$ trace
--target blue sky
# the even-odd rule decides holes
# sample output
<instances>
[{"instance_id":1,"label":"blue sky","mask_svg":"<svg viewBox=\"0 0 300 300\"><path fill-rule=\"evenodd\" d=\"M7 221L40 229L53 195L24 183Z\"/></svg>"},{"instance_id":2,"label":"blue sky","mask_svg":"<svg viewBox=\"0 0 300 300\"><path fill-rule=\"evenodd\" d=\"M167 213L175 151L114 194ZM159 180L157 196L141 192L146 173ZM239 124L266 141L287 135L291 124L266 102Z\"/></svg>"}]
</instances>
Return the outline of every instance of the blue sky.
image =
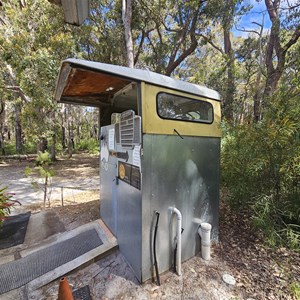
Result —
<instances>
[{"instance_id":1,"label":"blue sky","mask_svg":"<svg viewBox=\"0 0 300 300\"><path fill-rule=\"evenodd\" d=\"M245 37L249 35L249 33L236 30L239 29L249 30L253 30L260 31L260 27L252 22L255 22L260 24L264 23L264 31L268 30L271 26L271 22L267 12L266 7L264 1L257 2L256 0L248 0L244 1L245 4L249 4L253 6L254 7L237 22L236 27L233 28L233 32L235 36L241 36Z\"/></svg>"},{"instance_id":2,"label":"blue sky","mask_svg":"<svg viewBox=\"0 0 300 300\"><path fill-rule=\"evenodd\" d=\"M264 0L244 0L243 3L245 5L251 5L252 9L246 14L237 22L236 27L240 29L250 30L254 30L259 31L260 27L256 24L252 22L255 22L261 24L263 23L265 32L269 30L271 26L271 22L268 14ZM296 5L300 5L300 0L282 0L280 6L280 11L282 22L290 12L289 8ZM234 36L241 36L245 37L249 35L249 33L238 31L234 26L233 30Z\"/></svg>"}]
</instances>

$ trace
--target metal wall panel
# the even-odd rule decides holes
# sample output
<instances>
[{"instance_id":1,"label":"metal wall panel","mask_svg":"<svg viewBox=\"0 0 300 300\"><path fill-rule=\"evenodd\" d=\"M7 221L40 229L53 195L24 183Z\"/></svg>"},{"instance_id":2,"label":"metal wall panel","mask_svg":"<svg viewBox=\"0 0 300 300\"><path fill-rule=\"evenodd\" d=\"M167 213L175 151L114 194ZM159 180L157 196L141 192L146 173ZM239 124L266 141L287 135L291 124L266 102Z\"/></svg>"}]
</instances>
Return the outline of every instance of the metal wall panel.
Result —
<instances>
[{"instance_id":1,"label":"metal wall panel","mask_svg":"<svg viewBox=\"0 0 300 300\"><path fill-rule=\"evenodd\" d=\"M157 239L157 257L160 273L171 268L173 260L172 253L175 231L176 218L171 216L169 207L175 206L182 212L182 225L184 229L182 236L182 260L186 260L200 251L200 239L197 232L199 226L193 222L193 218L199 218L203 222L208 222L212 224L212 239L217 239L218 233L219 211L219 176L220 138L190 137L184 136L182 140L178 135L144 135L143 137L143 157L142 161L143 179L142 189L143 193L142 213L143 217L142 239L142 282L151 277L153 270L152 256L153 216L156 209L160 214L160 218Z\"/></svg>"},{"instance_id":2,"label":"metal wall panel","mask_svg":"<svg viewBox=\"0 0 300 300\"><path fill-rule=\"evenodd\" d=\"M100 215L102 219L110 229L114 235L117 235L117 207L116 188L117 164L117 158L110 155L109 154L107 146L108 140L109 130L114 128L114 125L110 125L103 128L102 126L100 136L102 138L101 142L100 161Z\"/></svg>"},{"instance_id":3,"label":"metal wall panel","mask_svg":"<svg viewBox=\"0 0 300 300\"><path fill-rule=\"evenodd\" d=\"M160 218L157 239L157 257L160 273L171 268L173 263L173 253L175 233L176 217L171 215L169 208L174 206L182 212L182 226L184 230L182 234L182 261L192 257L200 251L200 239L197 232L199 225L192 220L196 218L212 224L212 238L217 239L218 233L219 211L219 181L220 139L209 137L197 137L172 135L156 135L144 134L141 162L140 168L142 172L141 189L131 183L126 176L121 180L118 173L118 167L122 164L127 171L132 166L138 169L136 146L132 149L125 149L120 145L111 143L109 136L113 132L114 124L101 128L101 135L104 136L101 142L101 217L118 239L119 247L138 279L142 282L151 277L153 273L153 254L152 249L155 211L160 212Z\"/></svg>"},{"instance_id":4,"label":"metal wall panel","mask_svg":"<svg viewBox=\"0 0 300 300\"><path fill-rule=\"evenodd\" d=\"M101 170L100 178L101 182L100 193L100 215L103 220L117 238L119 247L126 260L132 268L137 278L141 281L141 268L142 264L141 260L142 248L142 215L141 211L142 205L142 200L141 183L137 183L137 173L140 169L140 150L140 145L125 148L116 142L116 138L115 125L110 125L101 128ZM120 164L129 169L131 173L122 179L118 171Z\"/></svg>"},{"instance_id":5,"label":"metal wall panel","mask_svg":"<svg viewBox=\"0 0 300 300\"><path fill-rule=\"evenodd\" d=\"M141 281L142 249L142 217L141 210L142 202L141 191L120 180L117 186L118 211L117 218L118 227L117 232L117 237L120 250L133 270L135 274L139 281Z\"/></svg>"}]
</instances>

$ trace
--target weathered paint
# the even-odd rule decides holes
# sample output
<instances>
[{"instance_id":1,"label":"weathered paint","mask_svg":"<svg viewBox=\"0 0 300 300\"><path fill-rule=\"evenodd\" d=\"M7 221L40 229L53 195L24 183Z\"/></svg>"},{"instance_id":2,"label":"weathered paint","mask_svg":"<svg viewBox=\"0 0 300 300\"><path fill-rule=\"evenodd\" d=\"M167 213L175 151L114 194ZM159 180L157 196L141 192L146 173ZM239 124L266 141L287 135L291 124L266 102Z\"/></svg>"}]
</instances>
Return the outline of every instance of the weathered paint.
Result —
<instances>
[{"instance_id":1,"label":"weathered paint","mask_svg":"<svg viewBox=\"0 0 300 300\"><path fill-rule=\"evenodd\" d=\"M204 98L200 96L192 96L189 94L145 83L142 83L142 107L143 133L152 134L157 134L176 135L175 128L180 135L191 136L220 137L221 137L221 130L220 126L221 118L221 113L220 102L213 100ZM164 92L172 94L191 98L197 100L202 100L212 104L214 111L214 119L212 124L179 121L177 120L168 120L160 118L157 113L156 100L159 92Z\"/></svg>"}]
</instances>

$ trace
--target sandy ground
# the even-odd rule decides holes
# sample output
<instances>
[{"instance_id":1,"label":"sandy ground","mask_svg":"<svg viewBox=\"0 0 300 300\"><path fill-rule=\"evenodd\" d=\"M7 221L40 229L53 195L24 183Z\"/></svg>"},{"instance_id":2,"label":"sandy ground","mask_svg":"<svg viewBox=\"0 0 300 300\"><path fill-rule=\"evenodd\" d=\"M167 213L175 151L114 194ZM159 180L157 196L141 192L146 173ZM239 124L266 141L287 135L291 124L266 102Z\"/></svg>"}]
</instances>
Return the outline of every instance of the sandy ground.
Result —
<instances>
[{"instance_id":1,"label":"sandy ground","mask_svg":"<svg viewBox=\"0 0 300 300\"><path fill-rule=\"evenodd\" d=\"M242 215L233 215L226 206L222 206L221 212L220 235L220 243L214 246L212 252L212 260L208 262L204 261L199 255L183 263L182 267L183 275L180 277L170 271L161 275L161 286L159 287L151 280L141 285L136 280L130 268L119 251L112 253L105 258L67 274L68 279L73 291L88 284L92 299L191 299L231 300L254 299L258 300L299 299L293 289L298 283L300 288L300 254L283 248L277 249L269 249L262 244L259 233L255 233L250 230L248 216ZM62 159L54 165L56 175L52 180L57 184L73 185L81 188L83 183L85 190L72 190L73 194L64 196L64 207L61 206L61 198L59 194L50 201L51 207L46 209L57 216L66 231L99 218L99 192L93 183L99 182L99 169L98 158L86 155L76 155L72 160ZM58 281L54 281L35 291L28 291L24 288L14 291L10 298L0 297L2 299L57 299L58 287ZM17 182L24 178L21 174L28 162L0 161L0 171L1 185ZM42 207L42 197L33 198L28 187L23 187L20 183L20 190L13 190L14 193L20 191L23 197L28 197L23 206L17 209L17 212L29 210L36 214ZM236 285L229 285L221 278L225 274L232 274L236 280Z\"/></svg>"},{"instance_id":2,"label":"sandy ground","mask_svg":"<svg viewBox=\"0 0 300 300\"><path fill-rule=\"evenodd\" d=\"M50 167L54 173L54 177L50 178L48 192L50 201L56 201L67 198L71 198L79 193L92 190L96 191L99 190L99 166L98 157L85 154L80 155L76 154L71 159L61 158ZM0 160L0 187L8 186L7 192L14 194L14 199L19 201L22 205L35 204L40 204L44 194L43 187L43 179L38 177L34 172L31 176L25 176L25 171L26 167L35 168L34 159L28 160ZM39 189L37 188L31 183L38 182Z\"/></svg>"}]
</instances>

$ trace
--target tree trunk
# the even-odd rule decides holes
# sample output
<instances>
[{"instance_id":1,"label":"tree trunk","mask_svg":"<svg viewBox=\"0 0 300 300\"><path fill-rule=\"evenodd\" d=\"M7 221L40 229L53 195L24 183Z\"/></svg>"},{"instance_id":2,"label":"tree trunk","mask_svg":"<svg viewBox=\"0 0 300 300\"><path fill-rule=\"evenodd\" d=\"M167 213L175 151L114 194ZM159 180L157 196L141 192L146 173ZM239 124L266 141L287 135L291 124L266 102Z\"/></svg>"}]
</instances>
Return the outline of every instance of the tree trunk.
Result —
<instances>
[{"instance_id":1,"label":"tree trunk","mask_svg":"<svg viewBox=\"0 0 300 300\"><path fill-rule=\"evenodd\" d=\"M62 133L61 144L63 149L66 149L66 130L64 126L61 127Z\"/></svg>"},{"instance_id":2,"label":"tree trunk","mask_svg":"<svg viewBox=\"0 0 300 300\"><path fill-rule=\"evenodd\" d=\"M46 206L46 202L48 190L48 175L46 175L44 183L44 210ZM49 203L50 205L50 202Z\"/></svg>"},{"instance_id":3,"label":"tree trunk","mask_svg":"<svg viewBox=\"0 0 300 300\"><path fill-rule=\"evenodd\" d=\"M255 91L255 92L253 100L253 112L254 122L256 123L260 121L262 117L262 115L261 108L262 110L261 103L262 103L261 98L262 94L261 87L261 79L262 73L260 69L259 68L258 73L256 78Z\"/></svg>"},{"instance_id":4,"label":"tree trunk","mask_svg":"<svg viewBox=\"0 0 300 300\"><path fill-rule=\"evenodd\" d=\"M277 67L273 72L267 73L266 85L265 86L263 98L264 100L264 105L266 101L273 93L274 93L277 88L278 84L283 72L283 67L282 69ZM283 62L282 60L283 65L285 64L284 60Z\"/></svg>"},{"instance_id":5,"label":"tree trunk","mask_svg":"<svg viewBox=\"0 0 300 300\"><path fill-rule=\"evenodd\" d=\"M71 158L73 154L73 145L74 147L73 140L73 136L71 127L70 120L68 120L68 157Z\"/></svg>"},{"instance_id":6,"label":"tree trunk","mask_svg":"<svg viewBox=\"0 0 300 300\"><path fill-rule=\"evenodd\" d=\"M267 99L274 93L277 88L280 79L283 73L285 65L286 55L287 51L297 42L300 37L300 24L297 25L290 38L285 44L282 44L280 35L281 31L280 16L280 0L265 0L266 7L272 24L269 39L267 44L267 48L265 64L267 69L267 77L263 97L263 106L265 107L267 103Z\"/></svg>"},{"instance_id":7,"label":"tree trunk","mask_svg":"<svg viewBox=\"0 0 300 300\"><path fill-rule=\"evenodd\" d=\"M225 118L229 121L233 121L233 107L235 91L236 90L235 85L234 62L234 54L231 43L230 34L230 20L226 20L223 26L224 46L224 53L226 54L227 60L227 74L225 92L223 108L223 114Z\"/></svg>"},{"instance_id":8,"label":"tree trunk","mask_svg":"<svg viewBox=\"0 0 300 300\"><path fill-rule=\"evenodd\" d=\"M9 76L9 80L12 85L14 88L16 98L16 102L14 106L15 116L15 127L16 147L16 151L17 153L21 153L23 149L22 132L20 117L21 113L21 103L17 103L19 98L20 99L24 102L30 102L31 100L23 91L19 85L18 86L16 76L12 68L9 64L5 63Z\"/></svg>"},{"instance_id":9,"label":"tree trunk","mask_svg":"<svg viewBox=\"0 0 300 300\"><path fill-rule=\"evenodd\" d=\"M128 67L132 68L135 66L134 65L133 42L131 30L132 14L132 1L130 0L122 0L122 17L124 28L125 40L126 44L127 62Z\"/></svg>"},{"instance_id":10,"label":"tree trunk","mask_svg":"<svg viewBox=\"0 0 300 300\"><path fill-rule=\"evenodd\" d=\"M73 144L71 139L69 139L68 144L68 158L72 158L73 152Z\"/></svg>"},{"instance_id":11,"label":"tree trunk","mask_svg":"<svg viewBox=\"0 0 300 300\"><path fill-rule=\"evenodd\" d=\"M64 104L63 104L62 108L61 121L61 130L62 134L61 137L61 141L62 149L65 150L67 148L66 143L66 128L65 126L67 118L67 110Z\"/></svg>"},{"instance_id":12,"label":"tree trunk","mask_svg":"<svg viewBox=\"0 0 300 300\"><path fill-rule=\"evenodd\" d=\"M194 10L193 14L189 17L187 17L186 24L178 31L176 41L171 52L168 64L165 71L165 75L170 76L173 71L189 56L195 51L198 45L198 42L196 38L196 31L202 5L201 1L199 1L198 7ZM184 49L180 51L180 46L184 44ZM160 38L162 44L162 38ZM164 66L163 62L161 65Z\"/></svg>"},{"instance_id":13,"label":"tree trunk","mask_svg":"<svg viewBox=\"0 0 300 300\"><path fill-rule=\"evenodd\" d=\"M15 103L14 107L15 115L15 129L16 147L16 151L18 154L22 153L23 147L22 136L21 119L20 121L21 110L21 106L19 103Z\"/></svg>"},{"instance_id":14,"label":"tree trunk","mask_svg":"<svg viewBox=\"0 0 300 300\"><path fill-rule=\"evenodd\" d=\"M41 137L38 142L37 147L37 152L44 152L48 150L48 142L46 138L45 137Z\"/></svg>"},{"instance_id":15,"label":"tree trunk","mask_svg":"<svg viewBox=\"0 0 300 300\"><path fill-rule=\"evenodd\" d=\"M0 101L0 147L1 155L5 155L5 143L4 139L5 123L5 103L4 101Z\"/></svg>"},{"instance_id":16,"label":"tree trunk","mask_svg":"<svg viewBox=\"0 0 300 300\"><path fill-rule=\"evenodd\" d=\"M1 131L0 136L0 145L1 155L5 155L5 147L4 136Z\"/></svg>"},{"instance_id":17,"label":"tree trunk","mask_svg":"<svg viewBox=\"0 0 300 300\"><path fill-rule=\"evenodd\" d=\"M222 18L222 24L224 44L224 52L226 60L226 70L227 74L226 78L223 105L223 114L224 118L232 123L234 114L233 111L233 107L235 96L236 89L235 82L235 63L234 52L232 46L230 32L233 22L236 2L232 0L224 0L224 10Z\"/></svg>"},{"instance_id":18,"label":"tree trunk","mask_svg":"<svg viewBox=\"0 0 300 300\"><path fill-rule=\"evenodd\" d=\"M261 25L257 24L260 26L259 39L259 43L258 64L258 69L256 77L255 90L254 96L253 99L253 119L255 123L259 122L260 121L262 116L261 112L262 92L261 81L262 75L262 71L261 69L263 65L263 52L262 47L263 49L262 42L263 37L264 21L264 16L263 16Z\"/></svg>"},{"instance_id":19,"label":"tree trunk","mask_svg":"<svg viewBox=\"0 0 300 300\"><path fill-rule=\"evenodd\" d=\"M51 153L51 159L52 161L56 161L56 135L57 134L53 133L52 138Z\"/></svg>"}]
</instances>

